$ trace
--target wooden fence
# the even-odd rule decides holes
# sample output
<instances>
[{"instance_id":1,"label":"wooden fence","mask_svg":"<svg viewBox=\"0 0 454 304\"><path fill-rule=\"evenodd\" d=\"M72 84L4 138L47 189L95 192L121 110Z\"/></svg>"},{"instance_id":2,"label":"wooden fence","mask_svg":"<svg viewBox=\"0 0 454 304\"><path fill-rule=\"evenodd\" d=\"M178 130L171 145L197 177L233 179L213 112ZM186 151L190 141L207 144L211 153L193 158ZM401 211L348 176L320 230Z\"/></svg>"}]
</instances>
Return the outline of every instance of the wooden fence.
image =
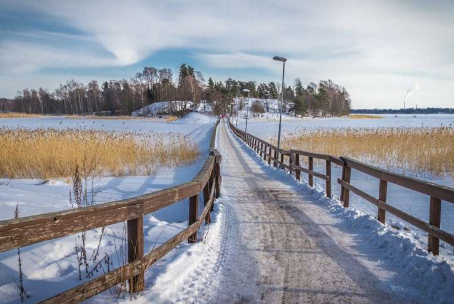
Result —
<instances>
[{"instance_id":1,"label":"wooden fence","mask_svg":"<svg viewBox=\"0 0 454 304\"><path fill-rule=\"evenodd\" d=\"M82 301L91 297L118 284L129 281L130 293L144 290L144 273L153 264L183 241L196 242L198 230L204 221L210 223L210 213L213 209L214 199L219 197L221 180L220 170L221 156L214 147L216 132L218 121L213 132L210 145L210 154L199 173L192 181L148 194L124 200L83 208L50 213L10 220L0 221L0 252L66 236L93 229L127 221L128 255L128 264L95 278L87 282L44 301L41 303L73 303ZM189 226L185 229L149 253L144 254L143 217L146 215L178 202L189 197ZM203 192L204 210L198 217L199 192Z\"/></svg>"},{"instance_id":2,"label":"wooden fence","mask_svg":"<svg viewBox=\"0 0 454 304\"><path fill-rule=\"evenodd\" d=\"M349 207L349 197L352 192L378 207L377 220L385 224L386 211L428 233L428 251L435 255L439 255L439 243L440 239L454 247L454 235L440 229L441 219L441 200L454 204L454 189L412 178L375 167L347 157L340 157L297 150L289 150L279 149L275 146L259 138L238 129L230 123L230 127L233 132L260 155L269 164L288 171L293 174L297 180L301 181L301 172L308 174L308 180L309 186L313 187L313 178L316 177L325 180L325 189L327 198L332 196L332 181L331 168L332 164L342 167L342 178L337 181L341 187L340 199L345 207ZM389 182L411 190L428 195L430 199L429 204L429 222L427 223L386 203L387 199L387 188ZM352 169L356 170L368 175L379 179L378 199L370 195L351 184L351 173ZM314 158L325 162L326 168L324 173L314 171ZM308 168L302 167L300 157L308 157Z\"/></svg>"}]
</instances>

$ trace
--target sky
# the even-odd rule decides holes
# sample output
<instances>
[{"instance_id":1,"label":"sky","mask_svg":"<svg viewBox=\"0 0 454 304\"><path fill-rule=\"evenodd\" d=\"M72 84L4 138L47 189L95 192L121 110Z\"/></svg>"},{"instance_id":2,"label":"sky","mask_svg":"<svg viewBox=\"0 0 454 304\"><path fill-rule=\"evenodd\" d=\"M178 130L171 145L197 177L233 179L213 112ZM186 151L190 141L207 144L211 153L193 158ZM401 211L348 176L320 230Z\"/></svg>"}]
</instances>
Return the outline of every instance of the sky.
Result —
<instances>
[{"instance_id":1,"label":"sky","mask_svg":"<svg viewBox=\"0 0 454 304\"><path fill-rule=\"evenodd\" d=\"M346 88L351 95L353 108L400 108L407 93L406 107L454 107L454 0L398 0L366 1L334 0L312 1L282 0L176 1L139 1L99 0L95 1L13 0L0 0L0 97L12 98L23 88L42 87L53 91L59 84L71 79L87 84L90 80L128 79L147 66L172 68L175 75L182 63L190 64L203 73L206 79L210 77L219 82L230 78L263 82L281 82L282 64L271 59L275 54L286 58L285 85L292 85L297 77L305 84L330 79Z\"/></svg>"}]
</instances>

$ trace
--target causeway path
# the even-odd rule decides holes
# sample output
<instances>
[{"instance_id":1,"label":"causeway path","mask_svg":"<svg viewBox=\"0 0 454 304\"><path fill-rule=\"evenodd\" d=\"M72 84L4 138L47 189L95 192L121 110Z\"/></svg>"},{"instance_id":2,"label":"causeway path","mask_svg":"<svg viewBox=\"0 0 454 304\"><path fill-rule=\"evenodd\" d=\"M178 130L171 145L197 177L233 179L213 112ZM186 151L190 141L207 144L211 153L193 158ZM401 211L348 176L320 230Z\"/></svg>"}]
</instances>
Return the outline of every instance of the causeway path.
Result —
<instances>
[{"instance_id":1,"label":"causeway path","mask_svg":"<svg viewBox=\"0 0 454 304\"><path fill-rule=\"evenodd\" d=\"M354 233L342 229L339 219L330 214L326 208L313 202L310 190L290 179L281 171L266 166L259 156L230 131L226 122L221 122L218 129L217 148L222 155L222 196L219 201L222 205L222 234L213 245L208 244L208 250L212 252L204 263L206 269L197 273L190 279L198 288L185 291L192 294L190 302L203 303L405 303L427 303L417 286L411 286L415 280L402 277L402 285L395 285L400 281L399 276L403 276L390 267L383 266L381 261L358 249L368 245L360 244Z\"/></svg>"}]
</instances>

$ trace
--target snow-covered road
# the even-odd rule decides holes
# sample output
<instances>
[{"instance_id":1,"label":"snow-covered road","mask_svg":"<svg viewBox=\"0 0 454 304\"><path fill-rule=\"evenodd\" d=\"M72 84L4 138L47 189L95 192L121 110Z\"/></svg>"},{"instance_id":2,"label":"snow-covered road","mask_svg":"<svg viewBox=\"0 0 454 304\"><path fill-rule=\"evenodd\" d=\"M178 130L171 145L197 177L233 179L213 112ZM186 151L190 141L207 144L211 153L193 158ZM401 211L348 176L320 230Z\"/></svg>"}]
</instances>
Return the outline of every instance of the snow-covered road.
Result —
<instances>
[{"instance_id":1,"label":"snow-covered road","mask_svg":"<svg viewBox=\"0 0 454 304\"><path fill-rule=\"evenodd\" d=\"M314 202L313 195L304 186L298 185L281 172L264 166L260 158L229 131L225 123L220 123L217 146L223 157L222 170L223 179L222 190L223 214L222 218L224 230L222 240L216 243L219 248L210 248L220 253L217 257L209 256L218 260L216 272L209 277L202 275L194 278L193 284L203 286L204 292L197 293L195 302L208 303L410 303L424 303L433 302L433 298L425 293L428 289L421 280L408 277L408 272L391 260L383 258L383 253L377 252L372 241L370 246L352 229L346 229L342 219L329 212L325 207ZM203 280L205 284L198 284L198 280Z\"/></svg>"}]
</instances>

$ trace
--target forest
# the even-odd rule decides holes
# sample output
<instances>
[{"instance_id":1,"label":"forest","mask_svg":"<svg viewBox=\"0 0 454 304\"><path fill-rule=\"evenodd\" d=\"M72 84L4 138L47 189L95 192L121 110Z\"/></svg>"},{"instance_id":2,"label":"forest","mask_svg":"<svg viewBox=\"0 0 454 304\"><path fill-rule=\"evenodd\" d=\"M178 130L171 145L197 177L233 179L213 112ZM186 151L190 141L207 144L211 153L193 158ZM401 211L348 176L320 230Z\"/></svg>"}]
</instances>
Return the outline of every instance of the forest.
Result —
<instances>
[{"instance_id":1,"label":"forest","mask_svg":"<svg viewBox=\"0 0 454 304\"><path fill-rule=\"evenodd\" d=\"M182 64L176 77L171 69L165 68L146 67L130 79L111 80L100 83L94 80L85 85L72 79L61 85L52 92L45 88L26 88L18 92L16 97L12 99L0 98L0 111L48 115L129 115L134 111L153 103L161 101L191 101L196 105L202 101L214 104L214 111L218 114L225 111L234 98L244 96L243 89L250 89L250 97L266 99L281 99L281 85L275 82L261 83L254 81L241 81L230 78L224 81L213 81L212 77L206 81L202 73L196 70L191 65ZM318 84L311 82L305 87L297 77L292 86L286 86L284 90L284 102L292 104L292 114L304 116L340 116L349 114L351 106L350 96L346 89L330 80L321 80Z\"/></svg>"}]
</instances>

